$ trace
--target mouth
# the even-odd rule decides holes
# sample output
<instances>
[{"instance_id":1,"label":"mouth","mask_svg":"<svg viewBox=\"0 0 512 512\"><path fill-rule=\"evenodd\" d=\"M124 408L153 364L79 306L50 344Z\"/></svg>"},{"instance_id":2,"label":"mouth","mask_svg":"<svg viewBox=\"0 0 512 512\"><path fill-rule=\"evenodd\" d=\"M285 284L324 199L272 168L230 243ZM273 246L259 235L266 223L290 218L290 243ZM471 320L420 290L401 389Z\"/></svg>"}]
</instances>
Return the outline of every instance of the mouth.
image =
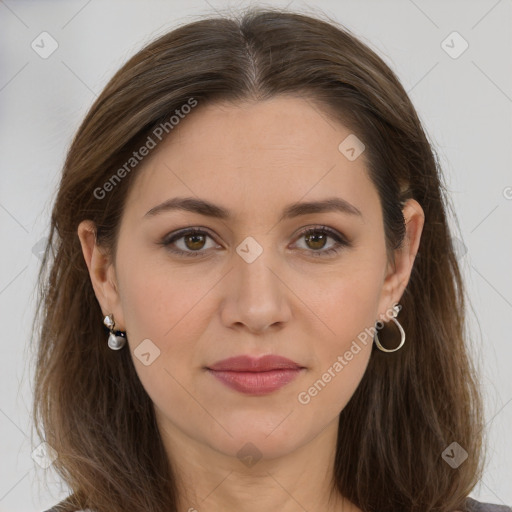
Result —
<instances>
[{"instance_id":1,"label":"mouth","mask_svg":"<svg viewBox=\"0 0 512 512\"><path fill-rule=\"evenodd\" d=\"M271 354L256 358L245 355L234 357L220 361L205 368L208 372L226 386L239 392L252 395L264 395L278 390L298 377L302 373L307 369L292 360L279 356Z\"/></svg>"},{"instance_id":2,"label":"mouth","mask_svg":"<svg viewBox=\"0 0 512 512\"><path fill-rule=\"evenodd\" d=\"M298 368L294 369L279 369L257 372L229 371L209 370L207 371L225 385L235 390L246 394L257 395L268 394L281 388L296 378L301 372L305 372L305 368Z\"/></svg>"}]
</instances>

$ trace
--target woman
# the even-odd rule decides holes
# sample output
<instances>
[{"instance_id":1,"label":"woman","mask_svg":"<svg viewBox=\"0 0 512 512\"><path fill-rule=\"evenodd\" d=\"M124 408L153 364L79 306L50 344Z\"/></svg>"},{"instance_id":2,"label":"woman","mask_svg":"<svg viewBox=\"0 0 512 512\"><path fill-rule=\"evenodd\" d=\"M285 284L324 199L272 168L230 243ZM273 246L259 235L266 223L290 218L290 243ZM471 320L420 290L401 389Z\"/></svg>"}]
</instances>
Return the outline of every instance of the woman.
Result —
<instances>
[{"instance_id":1,"label":"woman","mask_svg":"<svg viewBox=\"0 0 512 512\"><path fill-rule=\"evenodd\" d=\"M54 455L54 467L73 492L54 511L273 511L500 511L506 509L467 498L482 474L483 418L480 392L464 341L465 294L447 222L447 200L435 156L407 94L386 64L347 30L331 22L279 10L251 10L240 19L207 19L178 28L145 47L119 70L90 109L69 150L52 216L51 232L40 276L40 328L34 410L36 429Z\"/></svg>"}]
</instances>

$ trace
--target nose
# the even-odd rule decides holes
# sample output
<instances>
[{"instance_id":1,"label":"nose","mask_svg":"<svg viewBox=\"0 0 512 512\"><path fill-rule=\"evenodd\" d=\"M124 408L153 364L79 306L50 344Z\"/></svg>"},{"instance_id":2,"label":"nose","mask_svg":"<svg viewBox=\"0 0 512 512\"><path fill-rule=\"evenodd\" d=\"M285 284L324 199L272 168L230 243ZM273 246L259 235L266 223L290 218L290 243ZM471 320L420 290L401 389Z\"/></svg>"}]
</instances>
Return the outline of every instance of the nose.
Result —
<instances>
[{"instance_id":1,"label":"nose","mask_svg":"<svg viewBox=\"0 0 512 512\"><path fill-rule=\"evenodd\" d=\"M290 291L280 273L277 265L272 263L265 250L255 261L248 263L241 258L235 259L234 267L231 271L221 309L221 320L225 326L241 330L245 329L253 333L259 333L283 328L291 317L289 298Z\"/></svg>"}]
</instances>

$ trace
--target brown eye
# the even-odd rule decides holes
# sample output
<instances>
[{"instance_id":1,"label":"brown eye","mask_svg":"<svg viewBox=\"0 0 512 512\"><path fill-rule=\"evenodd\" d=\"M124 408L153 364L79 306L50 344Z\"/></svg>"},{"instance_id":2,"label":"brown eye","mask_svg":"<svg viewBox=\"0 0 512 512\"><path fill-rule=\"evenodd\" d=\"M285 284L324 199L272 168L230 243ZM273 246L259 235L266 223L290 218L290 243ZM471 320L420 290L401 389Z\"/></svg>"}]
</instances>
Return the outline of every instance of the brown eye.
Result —
<instances>
[{"instance_id":1,"label":"brown eye","mask_svg":"<svg viewBox=\"0 0 512 512\"><path fill-rule=\"evenodd\" d=\"M336 231L324 226L318 227L308 228L301 233L299 239L304 238L305 245L302 249L308 252L315 257L320 256L324 256L337 254L343 247L349 247L352 245L345 238ZM329 239L335 240L331 246L326 248Z\"/></svg>"},{"instance_id":2,"label":"brown eye","mask_svg":"<svg viewBox=\"0 0 512 512\"><path fill-rule=\"evenodd\" d=\"M208 239L213 240L212 236L204 230L196 229L186 229L176 232L171 236L164 239L161 243L163 245L171 252L179 255L188 256L206 256L208 252L207 249L215 247L215 243L213 246L207 247Z\"/></svg>"},{"instance_id":3,"label":"brown eye","mask_svg":"<svg viewBox=\"0 0 512 512\"><path fill-rule=\"evenodd\" d=\"M183 229L166 238L160 243L166 247L169 252L182 256L190 256L195 257L202 256L206 256L211 252L206 249L215 248L215 244L208 247L208 239L213 241L213 237L206 231L196 228L191 229ZM305 229L298 238L300 239L304 238L305 246L299 248L313 256L325 256L337 254L344 247L350 247L351 243L335 230L324 226ZM329 239L335 242L328 246Z\"/></svg>"},{"instance_id":4,"label":"brown eye","mask_svg":"<svg viewBox=\"0 0 512 512\"><path fill-rule=\"evenodd\" d=\"M190 234L192 235L187 235L183 237L186 247L192 250L198 250L202 249L205 243L205 236L201 234Z\"/></svg>"},{"instance_id":5,"label":"brown eye","mask_svg":"<svg viewBox=\"0 0 512 512\"><path fill-rule=\"evenodd\" d=\"M325 246L328 237L323 233L319 233L317 232L313 234L309 234L305 235L305 238L306 242L311 249L317 250L321 249Z\"/></svg>"}]
</instances>

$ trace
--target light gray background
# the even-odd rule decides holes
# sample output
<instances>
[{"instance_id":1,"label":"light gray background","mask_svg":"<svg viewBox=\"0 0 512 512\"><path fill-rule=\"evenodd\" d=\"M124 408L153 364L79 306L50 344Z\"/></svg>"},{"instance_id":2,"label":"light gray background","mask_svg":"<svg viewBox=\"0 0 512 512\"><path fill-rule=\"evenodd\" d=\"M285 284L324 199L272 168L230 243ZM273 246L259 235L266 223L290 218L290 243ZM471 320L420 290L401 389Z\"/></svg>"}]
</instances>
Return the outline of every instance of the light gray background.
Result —
<instances>
[{"instance_id":1,"label":"light gray background","mask_svg":"<svg viewBox=\"0 0 512 512\"><path fill-rule=\"evenodd\" d=\"M512 228L511 113L512 101L511 52L511 2L506 0L450 1L443 0L349 1L322 1L306 3L298 1L265 3L313 14L318 8L348 27L379 54L395 70L409 94L439 155L460 224L459 253L474 310L468 319L475 334L473 353L482 371L489 440L489 459L484 477L471 495L479 500L512 505L512 382L511 375L512 343L509 320L512 312ZM44 470L30 458L39 441L30 438L31 372L27 340L34 307L34 285L39 263L38 244L47 234L50 208L66 151L83 116L114 72L142 45L175 26L214 12L250 2L190 1L185 9L179 1L0 1L0 225L1 229L0 302L1 334L0 355L0 511L40 511L56 503L68 493L51 468ZM50 33L60 46L48 59L42 59L30 45L44 30ZM440 44L455 30L469 43L469 48L455 60L446 53ZM45 472L51 486L49 491L42 485ZM458 50L460 43L448 43Z\"/></svg>"}]
</instances>

